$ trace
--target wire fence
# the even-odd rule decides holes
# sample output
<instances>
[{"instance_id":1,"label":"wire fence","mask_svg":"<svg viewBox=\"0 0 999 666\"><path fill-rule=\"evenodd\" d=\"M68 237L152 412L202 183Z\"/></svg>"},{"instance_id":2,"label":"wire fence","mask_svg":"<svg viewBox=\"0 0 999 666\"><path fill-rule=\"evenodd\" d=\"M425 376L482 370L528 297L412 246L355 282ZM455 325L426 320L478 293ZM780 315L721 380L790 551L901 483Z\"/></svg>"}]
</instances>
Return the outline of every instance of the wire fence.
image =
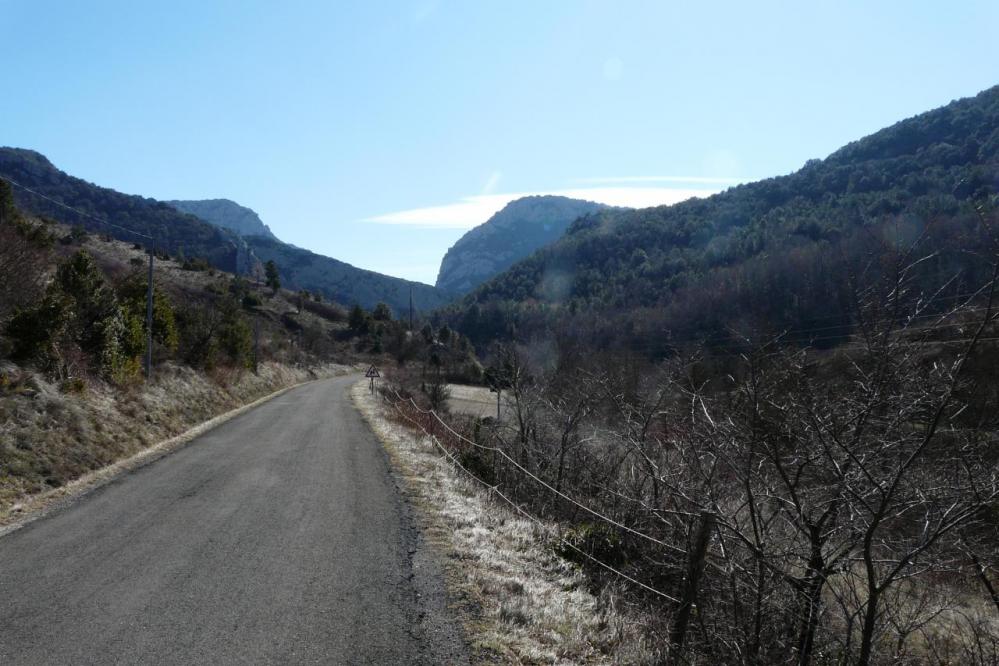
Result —
<instances>
[{"instance_id":1,"label":"wire fence","mask_svg":"<svg viewBox=\"0 0 999 666\"><path fill-rule=\"evenodd\" d=\"M546 531L550 531L550 526L541 519L527 511L522 505L500 490L497 485L489 483L468 469L453 452L464 446L471 446L484 450L495 452L544 489L567 501L601 521L627 533L685 556L687 551L625 525L558 490L532 473L499 448L477 443L457 432L434 411L420 408L412 399L401 396L397 391L393 391L395 400L387 400L397 414L424 434L455 467L514 509L517 513ZM559 534L554 535L560 544L613 575L650 593L674 603L681 602L678 598L655 587L643 582L585 551Z\"/></svg>"}]
</instances>

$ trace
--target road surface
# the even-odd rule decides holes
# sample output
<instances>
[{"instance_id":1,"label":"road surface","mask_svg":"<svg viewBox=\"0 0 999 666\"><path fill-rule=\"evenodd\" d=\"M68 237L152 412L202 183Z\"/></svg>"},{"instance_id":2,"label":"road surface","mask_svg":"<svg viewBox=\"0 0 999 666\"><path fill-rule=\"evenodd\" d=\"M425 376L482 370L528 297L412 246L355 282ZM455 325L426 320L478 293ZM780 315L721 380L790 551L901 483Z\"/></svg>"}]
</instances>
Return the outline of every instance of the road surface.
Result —
<instances>
[{"instance_id":1,"label":"road surface","mask_svg":"<svg viewBox=\"0 0 999 666\"><path fill-rule=\"evenodd\" d=\"M0 538L0 664L221 664L238 663L439 664L467 662L456 622L447 615L439 569L419 545L420 537L395 486L381 446L351 405L348 390L356 376L315 382L294 389L201 436L185 448L121 478L72 505Z\"/></svg>"}]
</instances>

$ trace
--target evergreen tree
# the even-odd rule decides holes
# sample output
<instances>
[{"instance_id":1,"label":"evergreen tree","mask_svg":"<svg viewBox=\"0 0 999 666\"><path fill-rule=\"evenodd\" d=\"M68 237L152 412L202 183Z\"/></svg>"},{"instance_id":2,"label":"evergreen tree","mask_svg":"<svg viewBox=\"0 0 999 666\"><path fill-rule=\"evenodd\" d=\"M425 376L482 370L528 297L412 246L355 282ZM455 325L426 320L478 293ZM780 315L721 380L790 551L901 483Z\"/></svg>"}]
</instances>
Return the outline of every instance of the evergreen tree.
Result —
<instances>
[{"instance_id":1,"label":"evergreen tree","mask_svg":"<svg viewBox=\"0 0 999 666\"><path fill-rule=\"evenodd\" d=\"M265 271L266 285L272 289L275 295L281 286L279 271L277 266L273 260L268 260L265 265Z\"/></svg>"},{"instance_id":2,"label":"evergreen tree","mask_svg":"<svg viewBox=\"0 0 999 666\"><path fill-rule=\"evenodd\" d=\"M359 334L367 332L368 326L368 316L360 305L355 304L351 310L348 317L348 326L350 330L356 334Z\"/></svg>"},{"instance_id":3,"label":"evergreen tree","mask_svg":"<svg viewBox=\"0 0 999 666\"><path fill-rule=\"evenodd\" d=\"M0 224L10 224L19 219L19 214L14 202L12 189L6 181L0 179Z\"/></svg>"},{"instance_id":4,"label":"evergreen tree","mask_svg":"<svg viewBox=\"0 0 999 666\"><path fill-rule=\"evenodd\" d=\"M130 356L140 356L145 352L146 336L147 285L144 278L131 278L119 288L119 297L122 309L125 315L127 328L125 349ZM154 284L153 299L153 339L155 343L171 354L177 350L179 338L174 308L167 294Z\"/></svg>"},{"instance_id":5,"label":"evergreen tree","mask_svg":"<svg viewBox=\"0 0 999 666\"><path fill-rule=\"evenodd\" d=\"M88 252L82 250L77 252L58 268L53 286L71 299L73 316L69 333L81 350L91 355L100 374L107 379L117 379L126 359L122 348L127 329L124 315L119 305L114 291L107 282L102 272Z\"/></svg>"}]
</instances>

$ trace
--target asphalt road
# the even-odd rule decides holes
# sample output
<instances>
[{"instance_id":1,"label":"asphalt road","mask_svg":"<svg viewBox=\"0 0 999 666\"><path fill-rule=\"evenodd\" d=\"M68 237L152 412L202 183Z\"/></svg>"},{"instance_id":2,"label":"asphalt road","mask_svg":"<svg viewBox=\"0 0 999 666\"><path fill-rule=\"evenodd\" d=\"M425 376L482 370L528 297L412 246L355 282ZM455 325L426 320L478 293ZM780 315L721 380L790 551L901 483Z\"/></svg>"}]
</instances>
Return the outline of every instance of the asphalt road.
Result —
<instances>
[{"instance_id":1,"label":"asphalt road","mask_svg":"<svg viewBox=\"0 0 999 666\"><path fill-rule=\"evenodd\" d=\"M420 536L394 483L382 448L351 404L348 391L356 376L310 383L289 392L201 436L185 448L121 478L72 505L0 538L0 664L217 664L240 663L435 664L466 663L457 623L447 614L438 566L420 545Z\"/></svg>"}]
</instances>

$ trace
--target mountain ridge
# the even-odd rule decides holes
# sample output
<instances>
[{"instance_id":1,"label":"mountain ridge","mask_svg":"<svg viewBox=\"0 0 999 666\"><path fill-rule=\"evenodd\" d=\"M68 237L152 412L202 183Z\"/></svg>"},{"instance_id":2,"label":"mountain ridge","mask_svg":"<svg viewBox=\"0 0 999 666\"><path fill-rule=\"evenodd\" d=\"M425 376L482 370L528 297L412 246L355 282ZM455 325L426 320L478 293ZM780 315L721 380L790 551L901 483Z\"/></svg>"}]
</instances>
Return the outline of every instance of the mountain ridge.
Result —
<instances>
[{"instance_id":1,"label":"mountain ridge","mask_svg":"<svg viewBox=\"0 0 999 666\"><path fill-rule=\"evenodd\" d=\"M319 292L346 305L357 303L368 309L383 300L398 312L408 309L410 288L414 289L414 305L421 310L439 307L448 302L449 296L436 288L367 270L284 243L272 235L241 235L236 231L177 209L168 203L137 195L124 194L70 175L60 170L44 155L29 149L0 147L0 177L15 182L14 195L17 205L27 213L72 225L79 225L87 230L155 249L173 256L182 254L189 259L204 259L219 270L246 275L258 272L261 261L275 260L286 287ZM221 207L225 213L237 213L249 221L249 228L269 229L253 211L228 200L206 200L212 202L226 201Z\"/></svg>"},{"instance_id":2,"label":"mountain ridge","mask_svg":"<svg viewBox=\"0 0 999 666\"><path fill-rule=\"evenodd\" d=\"M666 206L634 210L603 210L575 221L563 237L476 288L447 313L451 323L478 343L504 331L516 330L519 336L568 324L582 316L598 318L593 335L611 344L634 337L635 348L667 350L670 337L730 339L734 328L749 320L767 322L775 329L810 330L823 318L838 317L847 333L851 320L845 290L861 252L871 252L900 226L907 234L924 234L945 249L936 263L960 274L956 282L970 288L980 267L958 253L978 223L973 202L995 197L999 177L999 86L901 121L843 146L824 159L810 160L794 173L740 185L709 197Z\"/></svg>"},{"instance_id":3,"label":"mountain ridge","mask_svg":"<svg viewBox=\"0 0 999 666\"><path fill-rule=\"evenodd\" d=\"M256 212L229 199L221 198L217 199L193 200L168 200L164 202L182 212L194 215L203 220L216 226L227 229L241 236L259 235L278 240L271 230L260 218Z\"/></svg>"},{"instance_id":4,"label":"mountain ridge","mask_svg":"<svg viewBox=\"0 0 999 666\"><path fill-rule=\"evenodd\" d=\"M173 254L181 250L190 255L202 257L220 269L235 272L240 268L241 245L237 236L154 199L121 193L73 176L60 170L46 157L36 151L20 148L0 147L0 177L15 183L14 196L17 205L27 212L73 225L77 224L92 232L107 234Z\"/></svg>"},{"instance_id":5,"label":"mountain ridge","mask_svg":"<svg viewBox=\"0 0 999 666\"><path fill-rule=\"evenodd\" d=\"M533 195L512 201L482 224L466 232L446 253L442 260L435 286L455 294L466 293L538 249L558 239L575 219L608 207L603 204L553 195Z\"/></svg>"},{"instance_id":6,"label":"mountain ridge","mask_svg":"<svg viewBox=\"0 0 999 666\"><path fill-rule=\"evenodd\" d=\"M354 266L345 262L262 236L246 236L245 240L258 258L262 261L272 260L277 264L283 285L290 288L321 292L326 297L346 305L358 304L366 308L371 308L379 302L385 302L398 314L408 311L411 288L415 310L425 311L440 307L450 302L450 295L430 285L386 275Z\"/></svg>"}]
</instances>

